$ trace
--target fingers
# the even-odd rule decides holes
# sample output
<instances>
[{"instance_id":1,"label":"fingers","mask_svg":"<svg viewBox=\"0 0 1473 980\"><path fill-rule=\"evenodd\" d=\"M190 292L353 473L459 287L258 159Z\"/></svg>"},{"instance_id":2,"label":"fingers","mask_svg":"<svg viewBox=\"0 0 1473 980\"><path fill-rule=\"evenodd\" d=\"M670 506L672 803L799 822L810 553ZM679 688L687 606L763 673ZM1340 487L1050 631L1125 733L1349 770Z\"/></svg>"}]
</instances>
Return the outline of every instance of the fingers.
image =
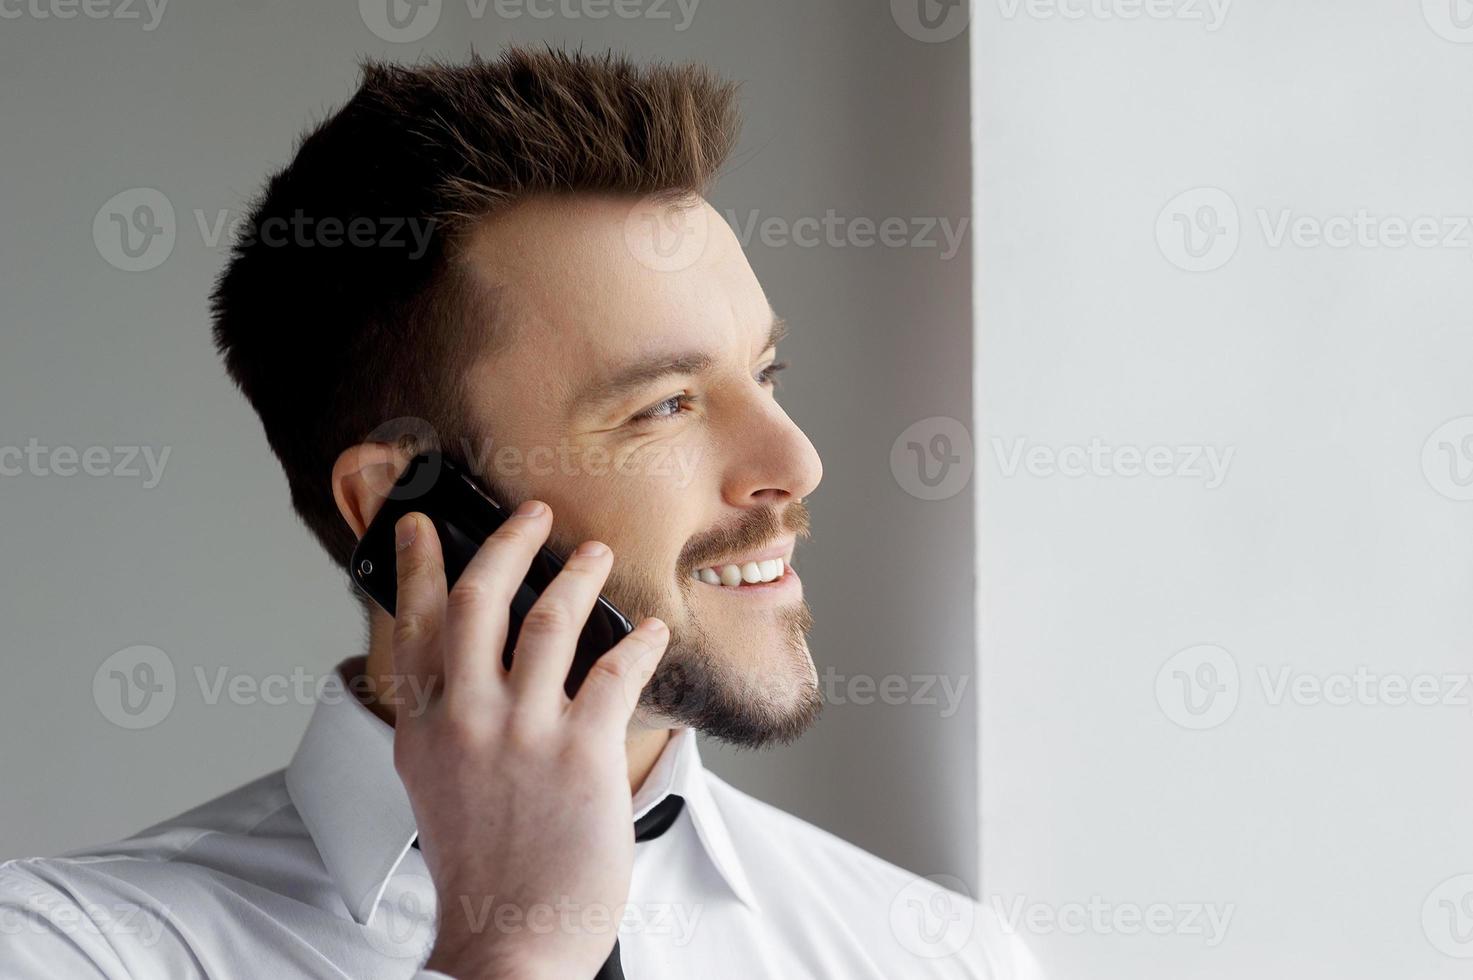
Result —
<instances>
[{"instance_id":1,"label":"fingers","mask_svg":"<svg viewBox=\"0 0 1473 980\"><path fill-rule=\"evenodd\" d=\"M480 546L447 598L445 670L451 698L477 701L500 685L502 676L501 655L506 639L510 604L540 546L546 539L551 527L551 509L537 501L526 501Z\"/></svg>"},{"instance_id":2,"label":"fingers","mask_svg":"<svg viewBox=\"0 0 1473 980\"><path fill-rule=\"evenodd\" d=\"M517 697L531 702L562 705L566 699L563 686L574 659L579 638L611 568L613 557L609 548L600 542L591 541L582 543L569 557L562 570L542 593L522 622L510 671L510 680Z\"/></svg>"},{"instance_id":3,"label":"fingers","mask_svg":"<svg viewBox=\"0 0 1473 980\"><path fill-rule=\"evenodd\" d=\"M420 683L418 690L432 691L442 669L439 660L439 638L446 600L446 585L441 546L433 524L422 513L404 515L395 525L397 595L392 648L394 672Z\"/></svg>"},{"instance_id":4,"label":"fingers","mask_svg":"<svg viewBox=\"0 0 1473 980\"><path fill-rule=\"evenodd\" d=\"M645 620L631 633L595 662L568 710L583 723L603 731L610 737L622 737L638 703L639 696L664 654L669 640L668 628L660 619L650 618Z\"/></svg>"}]
</instances>

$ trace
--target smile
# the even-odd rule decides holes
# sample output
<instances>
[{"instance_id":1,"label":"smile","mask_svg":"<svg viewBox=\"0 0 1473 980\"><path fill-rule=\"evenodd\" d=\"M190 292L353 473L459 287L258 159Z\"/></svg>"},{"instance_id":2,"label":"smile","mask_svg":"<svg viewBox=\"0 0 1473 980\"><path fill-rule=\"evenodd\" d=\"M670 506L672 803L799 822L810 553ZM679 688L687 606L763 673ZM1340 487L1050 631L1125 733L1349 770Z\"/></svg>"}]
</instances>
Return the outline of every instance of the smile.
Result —
<instances>
[{"instance_id":1,"label":"smile","mask_svg":"<svg viewBox=\"0 0 1473 980\"><path fill-rule=\"evenodd\" d=\"M792 538L765 549L692 571L691 578L703 584L728 589L741 589L773 584L795 577L791 564Z\"/></svg>"}]
</instances>

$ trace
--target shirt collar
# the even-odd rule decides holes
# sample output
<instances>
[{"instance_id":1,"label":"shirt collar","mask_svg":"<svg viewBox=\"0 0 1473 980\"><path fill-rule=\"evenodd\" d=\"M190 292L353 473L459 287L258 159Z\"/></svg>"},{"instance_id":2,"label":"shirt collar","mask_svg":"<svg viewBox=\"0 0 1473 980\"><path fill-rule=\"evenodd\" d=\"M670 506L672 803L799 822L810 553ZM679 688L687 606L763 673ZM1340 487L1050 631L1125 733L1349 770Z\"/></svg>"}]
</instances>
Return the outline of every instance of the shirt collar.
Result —
<instances>
[{"instance_id":1,"label":"shirt collar","mask_svg":"<svg viewBox=\"0 0 1473 980\"><path fill-rule=\"evenodd\" d=\"M343 679L363 673L363 657L346 659L322 686L311 720L285 775L286 787L339 893L356 922L368 924L389 880L417 835L410 801L393 765L393 728L360 703ZM677 728L632 801L636 820L672 792L682 796L706 855L736 896L753 911L759 905L711 793L692 729Z\"/></svg>"}]
</instances>

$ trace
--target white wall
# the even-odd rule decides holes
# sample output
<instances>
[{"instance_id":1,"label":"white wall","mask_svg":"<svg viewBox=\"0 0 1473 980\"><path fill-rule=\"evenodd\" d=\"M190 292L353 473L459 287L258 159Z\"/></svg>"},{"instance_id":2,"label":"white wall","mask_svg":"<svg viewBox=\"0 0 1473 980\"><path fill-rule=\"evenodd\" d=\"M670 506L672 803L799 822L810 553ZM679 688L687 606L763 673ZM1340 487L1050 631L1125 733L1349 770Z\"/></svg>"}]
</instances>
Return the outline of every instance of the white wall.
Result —
<instances>
[{"instance_id":1,"label":"white wall","mask_svg":"<svg viewBox=\"0 0 1473 980\"><path fill-rule=\"evenodd\" d=\"M984 891L1006 911L1024 910L1023 929L1053 976L1095 978L1466 977L1473 941L1473 850L1466 748L1473 730L1472 494L1473 216L1473 34L1450 17L1467 5L1311 0L1233 3L1218 25L1204 2L1140 6L1181 16L1118 19L1128 0L1032 4L978 3L972 24L977 196L977 398ZM1129 457L1050 476L1050 459L1072 467L1096 438L1102 447L1172 447L1173 469L1199 448L1233 453L1222 484L1191 474L1121 476ZM1176 214L1217 222L1216 250L1190 256ZM1224 936L1194 934L1191 905L1231 914ZM1317 228L1337 238L1362 211L1368 244L1315 244ZM1397 245L1421 216L1434 243ZM1215 680L1216 701L1199 685L1186 703L1181 677ZM1131 913L1159 915L1160 936L1132 924ZM1092 901L1121 918L1080 922ZM1357 704L1356 672L1371 679Z\"/></svg>"}]
</instances>

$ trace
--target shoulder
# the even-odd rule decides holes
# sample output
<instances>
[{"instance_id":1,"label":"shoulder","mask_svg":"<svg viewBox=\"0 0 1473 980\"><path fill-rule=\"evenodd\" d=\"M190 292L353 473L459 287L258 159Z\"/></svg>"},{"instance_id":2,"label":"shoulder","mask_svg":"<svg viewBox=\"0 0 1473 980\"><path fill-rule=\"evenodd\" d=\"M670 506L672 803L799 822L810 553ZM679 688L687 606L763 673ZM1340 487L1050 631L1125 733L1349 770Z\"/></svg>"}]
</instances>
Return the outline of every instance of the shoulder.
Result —
<instances>
[{"instance_id":1,"label":"shoulder","mask_svg":"<svg viewBox=\"0 0 1473 980\"><path fill-rule=\"evenodd\" d=\"M950 874L921 875L898 866L830 832L738 789L708 771L709 788L764 907L775 904L781 909L800 903L824 908L843 921L877 958L891 957L878 965L904 971L907 976L967 977L994 980L1037 980L1042 976L1029 950L993 910L971 898L966 884Z\"/></svg>"},{"instance_id":2,"label":"shoulder","mask_svg":"<svg viewBox=\"0 0 1473 980\"><path fill-rule=\"evenodd\" d=\"M261 862L271 863L270 855L298 841L303 855L313 847L287 793L282 772L272 773L123 839L72 850L56 856L13 859L0 864L0 905L14 913L18 902L32 913L47 910L58 921L80 910L90 918L134 907L166 906L209 888L207 883L229 877L251 879L262 871Z\"/></svg>"}]
</instances>

